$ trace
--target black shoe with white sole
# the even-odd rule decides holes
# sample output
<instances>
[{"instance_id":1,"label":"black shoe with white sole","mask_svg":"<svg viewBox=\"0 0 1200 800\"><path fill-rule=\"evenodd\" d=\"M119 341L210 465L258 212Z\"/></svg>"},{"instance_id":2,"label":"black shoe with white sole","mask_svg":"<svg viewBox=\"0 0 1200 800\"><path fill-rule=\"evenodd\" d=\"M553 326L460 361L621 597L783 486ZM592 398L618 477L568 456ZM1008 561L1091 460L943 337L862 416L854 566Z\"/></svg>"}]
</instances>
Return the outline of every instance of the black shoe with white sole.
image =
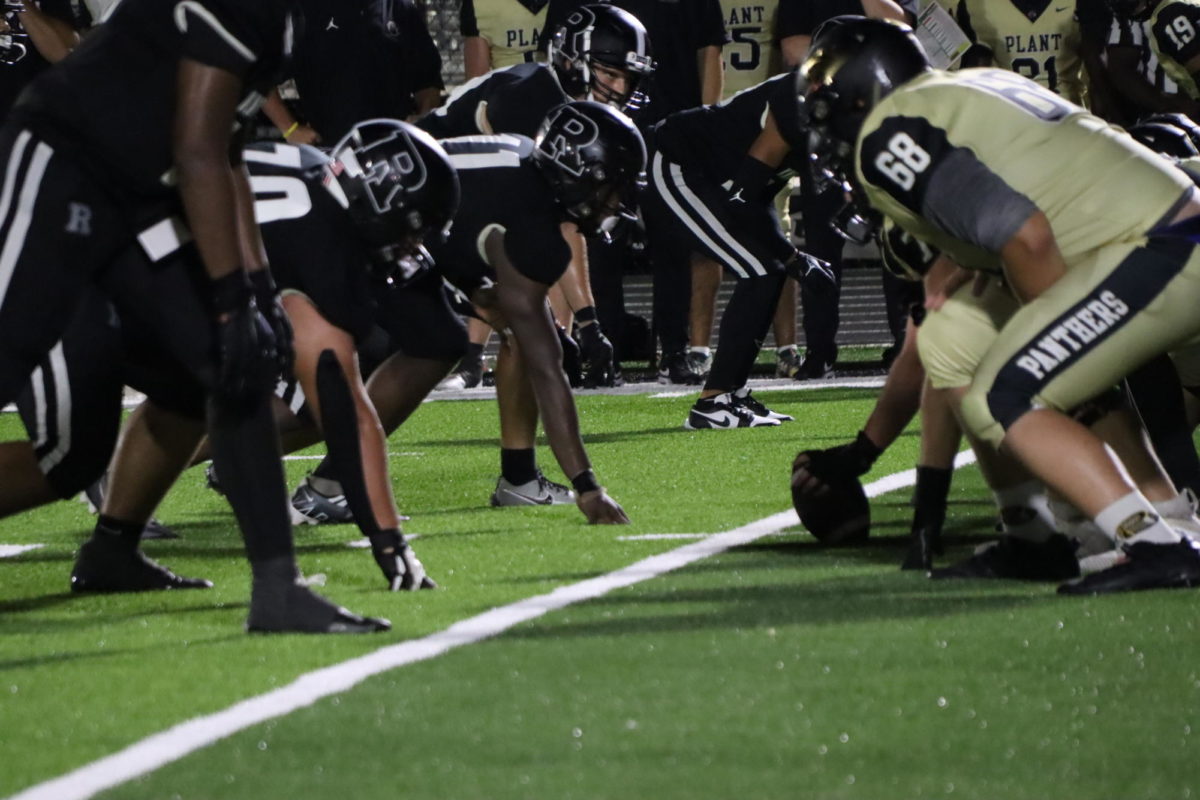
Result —
<instances>
[{"instance_id":1,"label":"black shoe with white sole","mask_svg":"<svg viewBox=\"0 0 1200 800\"><path fill-rule=\"evenodd\" d=\"M751 390L744 386L731 394L733 404L749 410L758 417L764 417L782 422L793 421L793 416L771 410L756 398L751 395Z\"/></svg>"},{"instance_id":2,"label":"black shoe with white sole","mask_svg":"<svg viewBox=\"0 0 1200 800\"><path fill-rule=\"evenodd\" d=\"M1200 553L1195 542L1185 539L1175 543L1133 542L1123 546L1124 559L1109 568L1059 586L1058 593L1077 595L1102 594L1153 589L1200 587Z\"/></svg>"},{"instance_id":3,"label":"black shoe with white sole","mask_svg":"<svg viewBox=\"0 0 1200 800\"><path fill-rule=\"evenodd\" d=\"M710 398L699 398L692 408L683 428L690 430L724 429L779 426L780 420L758 415L743 405L737 404L729 392Z\"/></svg>"}]
</instances>

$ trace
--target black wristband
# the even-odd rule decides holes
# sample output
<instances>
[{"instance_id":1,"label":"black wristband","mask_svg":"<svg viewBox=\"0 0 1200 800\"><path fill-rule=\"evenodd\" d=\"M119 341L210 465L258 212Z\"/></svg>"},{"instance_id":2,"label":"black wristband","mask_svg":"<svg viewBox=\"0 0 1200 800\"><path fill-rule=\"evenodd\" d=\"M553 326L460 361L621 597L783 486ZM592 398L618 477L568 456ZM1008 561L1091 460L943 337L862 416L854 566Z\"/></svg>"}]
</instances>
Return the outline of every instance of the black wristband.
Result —
<instances>
[{"instance_id":1,"label":"black wristband","mask_svg":"<svg viewBox=\"0 0 1200 800\"><path fill-rule=\"evenodd\" d=\"M257 270L247 272L248 276L249 282L255 294L256 300L273 299L277 292L270 269L264 268Z\"/></svg>"},{"instance_id":2,"label":"black wristband","mask_svg":"<svg viewBox=\"0 0 1200 800\"><path fill-rule=\"evenodd\" d=\"M591 305L573 312L577 322L584 323L596 322L598 318L595 306Z\"/></svg>"},{"instance_id":3,"label":"black wristband","mask_svg":"<svg viewBox=\"0 0 1200 800\"><path fill-rule=\"evenodd\" d=\"M867 469L871 468L884 450L880 448L866 435L865 431L860 431L852 444L853 449L865 463Z\"/></svg>"},{"instance_id":4,"label":"black wristband","mask_svg":"<svg viewBox=\"0 0 1200 800\"><path fill-rule=\"evenodd\" d=\"M578 496L587 492L600 490L601 488L596 479L594 472L590 468L585 470L571 479L571 483Z\"/></svg>"},{"instance_id":5,"label":"black wristband","mask_svg":"<svg viewBox=\"0 0 1200 800\"><path fill-rule=\"evenodd\" d=\"M245 270L240 267L227 274L210 282L211 294L215 311L219 315L231 312L245 304L252 292L252 287Z\"/></svg>"}]
</instances>

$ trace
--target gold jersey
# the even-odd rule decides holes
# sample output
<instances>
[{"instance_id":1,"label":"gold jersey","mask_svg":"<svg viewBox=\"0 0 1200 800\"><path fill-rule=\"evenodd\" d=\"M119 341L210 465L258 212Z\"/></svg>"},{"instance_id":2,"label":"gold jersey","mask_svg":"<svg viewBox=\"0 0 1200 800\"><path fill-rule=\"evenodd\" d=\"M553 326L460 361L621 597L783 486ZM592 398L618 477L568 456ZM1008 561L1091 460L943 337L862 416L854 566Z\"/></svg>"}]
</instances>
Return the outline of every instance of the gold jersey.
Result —
<instances>
[{"instance_id":1,"label":"gold jersey","mask_svg":"<svg viewBox=\"0 0 1200 800\"><path fill-rule=\"evenodd\" d=\"M1076 0L959 0L956 13L957 21L974 41L992 50L995 66L1015 72L1076 103L1082 100L1084 86L1080 49L1080 30L1076 15Z\"/></svg>"},{"instance_id":2,"label":"gold jersey","mask_svg":"<svg viewBox=\"0 0 1200 800\"><path fill-rule=\"evenodd\" d=\"M1200 0L1164 0L1155 7L1146 25L1152 50L1165 73L1192 99L1200 99L1200 86L1186 65L1200 54Z\"/></svg>"},{"instance_id":3,"label":"gold jersey","mask_svg":"<svg viewBox=\"0 0 1200 800\"><path fill-rule=\"evenodd\" d=\"M1192 185L1187 175L1121 131L1036 84L1010 72L994 69L971 69L953 73L931 71L907 83L883 99L865 120L856 147L855 170L873 206L913 235L944 252L965 267L995 272L1000 270L999 250L1037 209L1047 216L1068 267L1078 263L1098 248L1117 243L1137 243L1178 204Z\"/></svg>"},{"instance_id":4,"label":"gold jersey","mask_svg":"<svg viewBox=\"0 0 1200 800\"><path fill-rule=\"evenodd\" d=\"M775 34L779 0L720 0L726 31L731 41L721 50L724 67L724 98L762 82L783 70L781 53Z\"/></svg>"},{"instance_id":5,"label":"gold jersey","mask_svg":"<svg viewBox=\"0 0 1200 800\"><path fill-rule=\"evenodd\" d=\"M491 68L498 69L529 61L538 60L538 43L546 18L548 3L530 3L538 9L535 13L519 0L473 0L474 12L479 36L488 42L491 53Z\"/></svg>"}]
</instances>

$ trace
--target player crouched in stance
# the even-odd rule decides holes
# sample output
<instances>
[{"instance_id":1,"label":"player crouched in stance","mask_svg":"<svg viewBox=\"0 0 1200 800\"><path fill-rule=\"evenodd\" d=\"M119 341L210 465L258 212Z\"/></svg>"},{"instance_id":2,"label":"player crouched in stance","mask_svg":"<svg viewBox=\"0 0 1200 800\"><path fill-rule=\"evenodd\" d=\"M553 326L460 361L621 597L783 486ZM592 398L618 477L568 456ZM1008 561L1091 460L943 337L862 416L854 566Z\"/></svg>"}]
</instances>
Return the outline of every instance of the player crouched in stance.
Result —
<instances>
[{"instance_id":1,"label":"player crouched in stance","mask_svg":"<svg viewBox=\"0 0 1200 800\"><path fill-rule=\"evenodd\" d=\"M431 261L421 242L444 238L458 204L459 188L455 172L439 145L421 130L397 120L373 120L358 124L333 150L333 160L311 147L270 144L252 146L244 152L255 197L255 213L281 289L281 304L294 331L295 355L293 369L278 389L296 412L325 436L332 466L342 478L340 491L370 546L390 590L414 590L436 586L402 534L388 475L385 436L359 370L357 347L373 333L371 306L431 274ZM133 416L112 466L105 505L135 502L142 515L159 503L166 488L146 478L163 448L152 448L154 437L148 422L164 428L163 410ZM187 461L199 442L180 435L163 459ZM222 489L231 494L236 488L222 477ZM288 444L295 444L295 431L289 429Z\"/></svg>"},{"instance_id":2,"label":"player crouched in stance","mask_svg":"<svg viewBox=\"0 0 1200 800\"><path fill-rule=\"evenodd\" d=\"M497 361L511 372L497 376L498 391L514 393L520 402L500 402L502 431L522 443L534 441L539 414L549 442L563 472L571 479L578 506L590 523L628 523L624 510L598 484L582 441L572 393L561 365L562 351L547 301L547 292L568 267L572 252L561 234L561 224L572 223L585 236L606 235L630 210L634 192L644 177L646 154L641 136L623 113L595 102L577 100L551 109L535 142L523 136L466 137L441 141L462 183L463 200L447 241L431 249L438 267L464 293L502 337L503 357Z\"/></svg>"},{"instance_id":3,"label":"player crouched in stance","mask_svg":"<svg viewBox=\"0 0 1200 800\"><path fill-rule=\"evenodd\" d=\"M270 389L291 354L291 335L268 270L240 157L240 143L267 90L281 78L298 20L292 3L280 0L249 4L209 0L173 5L150 0L128 0L76 50L31 84L0 130L0 145L14 211L3 220L5 264L0 292L0 404L14 399L40 362L58 378L56 401L70 400L66 348L55 351L84 297L98 285L122 319L142 332L150 366L191 379L195 428L205 419L219 468L241 487L230 497L244 538L253 576L248 628L266 631L363 632L388 629L388 622L355 616L298 585L277 437L270 409ZM137 547L147 518L102 516L73 571L74 588L112 591L205 587L209 582L180 578L145 558ZM25 458L25 468L50 468L55 458ZM152 472L152 481L169 484L179 471ZM43 481L37 502L54 496ZM59 404L57 422L67 418L70 405Z\"/></svg>"},{"instance_id":4,"label":"player crouched in stance","mask_svg":"<svg viewBox=\"0 0 1200 800\"><path fill-rule=\"evenodd\" d=\"M1200 202L1187 176L1122 133L1023 78L998 70L969 70L954 74L931 70L910 29L872 20L848 18L820 32L804 65L815 158L832 172L861 186L872 207L969 270L1002 273L1021 306L1002 326L958 398L966 432L1015 456L1037 477L1094 520L1121 552L1117 565L1061 587L1063 593L1091 593L1200 584L1200 553L1155 511L1151 501L1175 492L1152 459L1124 463L1137 487L1129 483L1098 437L1066 413L1105 393L1137 365L1195 336L1200 329L1193 302L1200 288L1200 257L1188 233L1200 220Z\"/></svg>"}]
</instances>

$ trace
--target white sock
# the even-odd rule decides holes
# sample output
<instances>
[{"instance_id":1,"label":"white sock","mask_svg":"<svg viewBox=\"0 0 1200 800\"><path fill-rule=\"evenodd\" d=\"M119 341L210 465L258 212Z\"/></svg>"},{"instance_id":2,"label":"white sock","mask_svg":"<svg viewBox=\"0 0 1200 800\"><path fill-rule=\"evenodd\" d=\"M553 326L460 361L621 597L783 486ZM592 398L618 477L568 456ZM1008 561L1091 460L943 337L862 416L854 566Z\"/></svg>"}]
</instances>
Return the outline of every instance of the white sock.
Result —
<instances>
[{"instance_id":1,"label":"white sock","mask_svg":"<svg viewBox=\"0 0 1200 800\"><path fill-rule=\"evenodd\" d=\"M1165 501L1156 501L1152 503L1155 510L1160 516L1170 519L1190 519L1194 514L1190 501L1184 495L1178 494L1175 498Z\"/></svg>"},{"instance_id":2,"label":"white sock","mask_svg":"<svg viewBox=\"0 0 1200 800\"><path fill-rule=\"evenodd\" d=\"M793 344L779 347L776 348L777 355L781 355L788 352L796 352L797 346Z\"/></svg>"},{"instance_id":3,"label":"white sock","mask_svg":"<svg viewBox=\"0 0 1200 800\"><path fill-rule=\"evenodd\" d=\"M689 346L689 352L699 354L708 357L711 355L711 347Z\"/></svg>"},{"instance_id":4,"label":"white sock","mask_svg":"<svg viewBox=\"0 0 1200 800\"><path fill-rule=\"evenodd\" d=\"M1156 513L1152 504L1139 492L1135 490L1116 501L1104 509L1095 517L1095 521L1104 533L1117 544L1138 541L1147 541L1161 543L1173 543L1181 540L1180 536Z\"/></svg>"},{"instance_id":5,"label":"white sock","mask_svg":"<svg viewBox=\"0 0 1200 800\"><path fill-rule=\"evenodd\" d=\"M1044 541L1057 530L1054 517L1050 510L1043 484L1039 481L1031 480L1011 487L995 490L993 494L1001 515L1001 519L1006 533L1017 537L1034 541Z\"/></svg>"}]
</instances>

